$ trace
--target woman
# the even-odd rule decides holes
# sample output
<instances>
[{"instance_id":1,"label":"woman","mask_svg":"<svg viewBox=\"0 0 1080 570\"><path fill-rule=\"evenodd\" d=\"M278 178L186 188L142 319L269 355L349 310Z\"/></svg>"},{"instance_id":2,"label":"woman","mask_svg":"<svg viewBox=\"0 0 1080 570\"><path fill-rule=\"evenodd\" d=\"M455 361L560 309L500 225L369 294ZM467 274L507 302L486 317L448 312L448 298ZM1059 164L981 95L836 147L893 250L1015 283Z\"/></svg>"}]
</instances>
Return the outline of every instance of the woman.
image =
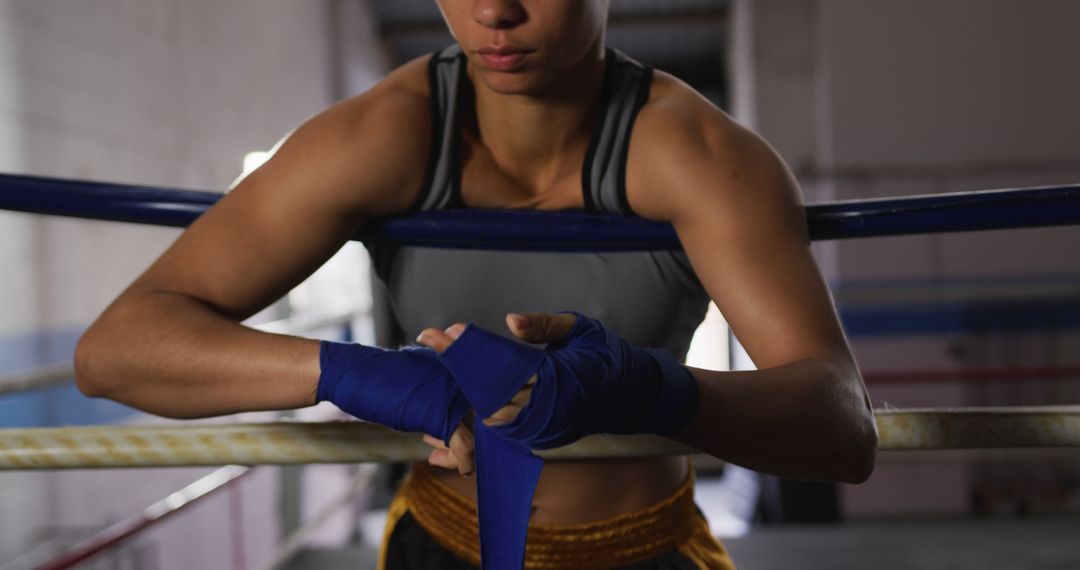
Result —
<instances>
[{"instance_id":1,"label":"woman","mask_svg":"<svg viewBox=\"0 0 1080 570\"><path fill-rule=\"evenodd\" d=\"M379 420L372 397L355 383L329 386L330 370L376 370L363 347L333 349L314 341L258 332L237 324L298 284L344 243L369 217L448 207L592 210L632 214L673 223L685 254L568 255L553 257L374 248L375 268L388 287L401 330L440 352L451 346L463 329L450 323L474 321L495 332L504 316L510 333L523 340L545 343L568 335L576 320L552 312L573 308L597 318L633 345L662 347L681 357L708 298L716 302L760 370L748 372L689 371L698 397L673 439L733 463L782 476L861 482L872 470L877 437L868 398L810 249L800 195L787 168L770 148L679 80L604 49L607 0L439 0L440 8L459 46L406 64L365 94L340 102L297 129L272 158L203 216L108 308L81 340L76 353L77 381L87 395L109 397L160 415L183 418L306 406L327 398L360 418ZM584 550L554 565L536 550L530 559L539 567L732 567L699 518L688 522L690 468L685 457L614 461L553 463L545 466L533 500L529 548L580 542ZM476 564L475 530L458 522L475 504L473 469L472 443L458 404L429 424L402 425L429 434L432 468L419 465L392 507L383 562L388 568L467 567ZM530 401L530 383L484 423L498 425L513 421ZM442 374L420 356L389 351L389 359L412 358L409 371ZM421 513L432 505L453 516L449 524ZM625 543L631 526L638 535L636 550ZM448 384L440 397L459 403Z\"/></svg>"}]
</instances>

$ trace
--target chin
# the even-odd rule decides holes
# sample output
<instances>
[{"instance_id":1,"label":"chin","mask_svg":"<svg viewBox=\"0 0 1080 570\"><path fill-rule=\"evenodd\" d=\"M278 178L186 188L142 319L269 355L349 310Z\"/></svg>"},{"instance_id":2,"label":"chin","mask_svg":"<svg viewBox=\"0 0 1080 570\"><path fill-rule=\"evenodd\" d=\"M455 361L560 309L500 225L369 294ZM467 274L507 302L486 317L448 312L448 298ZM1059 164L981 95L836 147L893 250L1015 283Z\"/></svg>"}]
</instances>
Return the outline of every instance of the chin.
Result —
<instances>
[{"instance_id":1,"label":"chin","mask_svg":"<svg viewBox=\"0 0 1080 570\"><path fill-rule=\"evenodd\" d=\"M534 74L524 73L508 73L490 72L482 74L480 78L488 89L503 95L533 95L541 93L547 84Z\"/></svg>"}]
</instances>

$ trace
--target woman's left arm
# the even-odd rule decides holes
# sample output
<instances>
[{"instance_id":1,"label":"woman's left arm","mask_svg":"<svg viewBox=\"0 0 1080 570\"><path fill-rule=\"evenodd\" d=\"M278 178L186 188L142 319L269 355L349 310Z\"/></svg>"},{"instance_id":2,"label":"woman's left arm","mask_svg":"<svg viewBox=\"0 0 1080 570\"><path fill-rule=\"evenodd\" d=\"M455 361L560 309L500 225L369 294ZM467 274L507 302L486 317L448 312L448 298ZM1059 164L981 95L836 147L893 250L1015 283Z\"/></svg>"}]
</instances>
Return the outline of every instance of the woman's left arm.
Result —
<instances>
[{"instance_id":1,"label":"woman's left arm","mask_svg":"<svg viewBox=\"0 0 1080 570\"><path fill-rule=\"evenodd\" d=\"M672 222L702 283L759 369L754 371L724 372L690 369L699 382L700 403L694 418L674 439L722 459L757 470L790 477L863 482L872 472L878 438L869 398L832 303L831 296L812 255L805 214L799 190L788 168L767 143L694 94L679 95L643 107L631 144L627 179L628 201L640 216Z\"/></svg>"}]
</instances>

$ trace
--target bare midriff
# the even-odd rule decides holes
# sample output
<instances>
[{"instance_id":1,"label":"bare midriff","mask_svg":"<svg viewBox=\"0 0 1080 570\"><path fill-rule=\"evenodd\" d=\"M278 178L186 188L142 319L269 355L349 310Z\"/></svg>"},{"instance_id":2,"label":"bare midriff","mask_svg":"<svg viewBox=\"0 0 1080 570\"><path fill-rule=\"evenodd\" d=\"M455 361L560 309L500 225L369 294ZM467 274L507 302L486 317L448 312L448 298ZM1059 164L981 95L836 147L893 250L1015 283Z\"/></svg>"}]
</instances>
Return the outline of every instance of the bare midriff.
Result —
<instances>
[{"instance_id":1,"label":"bare midriff","mask_svg":"<svg viewBox=\"0 0 1080 570\"><path fill-rule=\"evenodd\" d=\"M632 458L595 461L552 461L545 463L534 496L530 522L536 524L576 524L594 521L646 508L672 495L688 475L688 462L685 456L674 457ZM426 469L474 505L476 501L476 474L465 477L454 471L419 463L418 468Z\"/></svg>"}]
</instances>

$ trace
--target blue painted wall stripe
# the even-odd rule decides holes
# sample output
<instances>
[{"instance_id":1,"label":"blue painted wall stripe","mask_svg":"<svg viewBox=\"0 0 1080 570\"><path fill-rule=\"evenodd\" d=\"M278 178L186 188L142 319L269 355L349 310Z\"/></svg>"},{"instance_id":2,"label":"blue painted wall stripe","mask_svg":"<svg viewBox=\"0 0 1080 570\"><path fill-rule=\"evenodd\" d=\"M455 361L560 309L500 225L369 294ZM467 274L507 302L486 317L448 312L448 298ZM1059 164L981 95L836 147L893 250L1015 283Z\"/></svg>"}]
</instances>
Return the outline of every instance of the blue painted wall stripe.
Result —
<instances>
[{"instance_id":1,"label":"blue painted wall stripe","mask_svg":"<svg viewBox=\"0 0 1080 570\"><path fill-rule=\"evenodd\" d=\"M73 384L41 390L29 391L0 398L0 428L20 428L118 423L143 412L108 400L88 398L80 393ZM47 365L70 363L76 343L81 333L81 329L62 329L18 335L0 335L0 374L9 374L37 369Z\"/></svg>"},{"instance_id":2,"label":"blue painted wall stripe","mask_svg":"<svg viewBox=\"0 0 1080 570\"><path fill-rule=\"evenodd\" d=\"M839 312L847 333L851 338L911 335L1030 333L1051 330L1080 330L1080 299L1067 299L1024 301L1013 300L924 304L864 305L839 306Z\"/></svg>"}]
</instances>

